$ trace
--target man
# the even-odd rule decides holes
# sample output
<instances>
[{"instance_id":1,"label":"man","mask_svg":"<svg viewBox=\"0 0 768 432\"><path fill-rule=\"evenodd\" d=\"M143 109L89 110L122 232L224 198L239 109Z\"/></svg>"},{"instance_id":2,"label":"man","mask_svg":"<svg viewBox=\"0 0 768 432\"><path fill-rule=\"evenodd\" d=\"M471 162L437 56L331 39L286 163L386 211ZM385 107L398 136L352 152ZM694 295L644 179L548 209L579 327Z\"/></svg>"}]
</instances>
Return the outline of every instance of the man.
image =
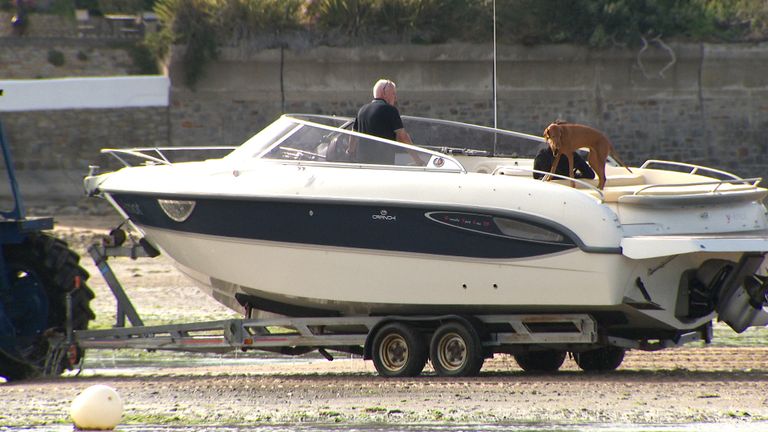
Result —
<instances>
[{"instance_id":1,"label":"man","mask_svg":"<svg viewBox=\"0 0 768 432\"><path fill-rule=\"evenodd\" d=\"M373 87L373 100L369 103L360 108L353 126L353 130L359 132L407 144L413 144L410 136L404 128L400 114L396 107L397 97L395 82L385 79L379 79ZM394 165L397 146L390 145L372 140L354 140L350 145L349 152L354 162ZM424 164L415 152L408 151L418 166Z\"/></svg>"},{"instance_id":2,"label":"man","mask_svg":"<svg viewBox=\"0 0 768 432\"><path fill-rule=\"evenodd\" d=\"M533 169L548 172L551 168L554 158L553 152L549 146L545 146L544 148L540 149L535 158ZM594 179L595 173L588 164L578 152L574 152L574 164L575 178ZM565 157L561 157L555 170L555 174L566 176L570 176L568 172L568 159ZM537 173L533 173L533 178L538 179L544 178L545 174Z\"/></svg>"}]
</instances>

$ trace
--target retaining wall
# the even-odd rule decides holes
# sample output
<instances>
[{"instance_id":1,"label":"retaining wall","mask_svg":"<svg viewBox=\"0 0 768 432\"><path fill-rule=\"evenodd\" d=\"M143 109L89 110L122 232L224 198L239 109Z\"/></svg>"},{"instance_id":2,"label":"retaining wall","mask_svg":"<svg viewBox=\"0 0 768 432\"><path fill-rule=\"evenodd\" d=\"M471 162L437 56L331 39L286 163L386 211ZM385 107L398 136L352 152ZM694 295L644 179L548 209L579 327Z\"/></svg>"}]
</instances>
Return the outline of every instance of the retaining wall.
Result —
<instances>
[{"instance_id":1,"label":"retaining wall","mask_svg":"<svg viewBox=\"0 0 768 432\"><path fill-rule=\"evenodd\" d=\"M598 51L567 45L539 47L501 46L498 53L498 126L539 135L551 120L562 119L589 124L605 131L627 163L636 164L653 157L709 165L747 176L764 176L768 164L768 44L711 45L707 44L672 44L668 46L653 45L646 49L617 49ZM243 48L224 49L216 62L209 64L193 91L181 85L179 64L171 63L172 79L170 130L173 145L235 144L240 142L285 111L323 114L354 115L359 106L370 99L370 87L380 77L390 77L398 83L401 113L491 125L493 121L491 45L452 45L430 46L383 46L356 48L273 49L250 52Z\"/></svg>"},{"instance_id":2,"label":"retaining wall","mask_svg":"<svg viewBox=\"0 0 768 432\"><path fill-rule=\"evenodd\" d=\"M284 112L350 115L371 98L370 87L381 76L397 81L402 114L449 119L488 125L493 124L491 45L450 44L437 46L395 45L352 48L315 48L251 49L244 47L222 49L219 59L208 64L193 91L182 84L182 70L177 61L171 61L169 107L88 109L1 113L18 164L34 178L47 169L62 169L78 180L90 163L99 163L99 148L157 145L227 145L240 143ZM540 47L500 46L498 56L498 126L539 135L551 120L562 119L589 124L605 131L626 163L637 164L651 157L690 162L733 171L743 176L766 176L768 157L768 44L711 45L707 44L670 44L668 48L654 44L645 50L626 48L597 51L568 45ZM73 75L125 75L123 50L112 52L105 42L77 38L51 42L41 38L17 43L15 38L0 38L0 80L52 70L59 77L64 70L51 66L41 52L61 41L71 50L66 64L76 64L77 52L91 48L102 54L90 56L87 63L102 64L85 72L69 69ZM181 48L175 48L173 58L177 58ZM28 66L17 65L25 58Z\"/></svg>"},{"instance_id":3,"label":"retaining wall","mask_svg":"<svg viewBox=\"0 0 768 432\"><path fill-rule=\"evenodd\" d=\"M100 149L110 147L166 146L169 141L168 118L168 78L160 76L135 76L129 77L77 78L45 80L0 80L0 87L4 94L0 99L0 116L25 198L38 202L75 203L83 196L82 178L88 171L89 164L118 169L120 165L116 159L100 155ZM6 187L0 187L0 198L8 200L10 190ZM4 173L0 173L0 185L7 182Z\"/></svg>"}]
</instances>

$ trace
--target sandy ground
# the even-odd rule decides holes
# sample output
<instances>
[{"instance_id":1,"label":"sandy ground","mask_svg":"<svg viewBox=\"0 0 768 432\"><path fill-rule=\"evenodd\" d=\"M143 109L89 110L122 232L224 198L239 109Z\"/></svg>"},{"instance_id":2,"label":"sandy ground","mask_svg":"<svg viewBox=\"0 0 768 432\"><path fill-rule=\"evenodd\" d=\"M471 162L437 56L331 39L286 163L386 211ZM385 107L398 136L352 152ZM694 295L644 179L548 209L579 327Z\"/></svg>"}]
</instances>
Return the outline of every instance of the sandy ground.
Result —
<instances>
[{"instance_id":1,"label":"sandy ground","mask_svg":"<svg viewBox=\"0 0 768 432\"><path fill-rule=\"evenodd\" d=\"M671 424L705 422L723 423L725 430L763 421L768 428L768 347L704 347L698 344L654 353L630 352L618 371L606 374L585 374L569 358L560 373L546 375L524 374L509 356L501 355L487 362L480 377L463 379L443 379L429 372L416 379L384 379L376 376L372 363L357 359L338 359L332 362L303 358L291 363L276 363L224 360L212 355L205 364L175 366L160 359L143 360L140 367L127 370L102 365L111 352L98 354L102 360L86 360L84 374L0 385L0 425L15 426L67 423L70 401L86 387L99 383L115 387L126 403L123 424L234 425L255 425L305 422L322 423L462 423L477 424L541 422L547 424L621 423L626 424ZM146 321L168 319L192 320L229 317L231 313L198 292L163 259L145 260L115 259L112 264ZM114 319L114 302L83 248L96 235L118 222L115 217L63 217L55 231L83 253L83 265L93 274L89 284L98 294L93 304L99 324L108 326Z\"/></svg>"}]
</instances>

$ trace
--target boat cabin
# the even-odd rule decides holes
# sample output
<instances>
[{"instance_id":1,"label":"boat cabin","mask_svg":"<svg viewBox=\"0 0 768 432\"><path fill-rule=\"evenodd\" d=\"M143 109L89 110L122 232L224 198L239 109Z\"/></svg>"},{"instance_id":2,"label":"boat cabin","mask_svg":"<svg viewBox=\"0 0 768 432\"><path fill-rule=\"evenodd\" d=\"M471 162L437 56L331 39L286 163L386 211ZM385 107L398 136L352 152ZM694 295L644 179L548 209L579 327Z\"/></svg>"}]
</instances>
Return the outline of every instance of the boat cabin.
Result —
<instances>
[{"instance_id":1,"label":"boat cabin","mask_svg":"<svg viewBox=\"0 0 768 432\"><path fill-rule=\"evenodd\" d=\"M528 134L451 121L403 116L404 125L416 145L409 145L352 131L353 118L292 114L285 115L253 137L226 158L256 158L326 164L359 168L464 172L532 178L534 173L544 173L533 168L533 160L536 154L546 143L543 137ZM727 172L684 163L658 160L650 160L630 172L609 158L606 168L607 181L604 190L597 189L597 179L575 179L576 187L604 202L647 200L651 196L709 195L723 192L747 191L756 192L760 179L744 179ZM569 186L572 179L554 174L553 182Z\"/></svg>"}]
</instances>

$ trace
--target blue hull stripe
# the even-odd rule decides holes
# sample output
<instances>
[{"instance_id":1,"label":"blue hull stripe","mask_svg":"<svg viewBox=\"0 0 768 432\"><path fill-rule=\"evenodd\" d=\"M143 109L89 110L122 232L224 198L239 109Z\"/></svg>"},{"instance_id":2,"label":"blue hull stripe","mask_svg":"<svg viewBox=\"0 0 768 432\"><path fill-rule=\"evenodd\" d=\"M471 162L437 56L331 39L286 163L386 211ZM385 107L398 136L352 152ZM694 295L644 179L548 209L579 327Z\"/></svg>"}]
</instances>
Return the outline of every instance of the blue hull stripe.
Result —
<instances>
[{"instance_id":1,"label":"blue hull stripe","mask_svg":"<svg viewBox=\"0 0 768 432\"><path fill-rule=\"evenodd\" d=\"M484 228L487 232L474 231L465 227L489 220L496 216L510 219L510 215L498 215L488 212L480 214L473 210L466 211L470 218L464 226L452 226L436 222L427 215L437 212L457 213L456 208L426 207L406 205L324 202L317 200L283 200L230 198L222 197L156 196L113 193L113 198L136 224L189 233L280 242L440 255L462 257L503 259L526 258L556 253L575 248L577 243L569 234L541 224L536 224L541 228L560 234L564 240L556 243L506 237L489 228ZM184 222L173 221L158 204L158 199L187 200L195 201L195 208Z\"/></svg>"}]
</instances>

